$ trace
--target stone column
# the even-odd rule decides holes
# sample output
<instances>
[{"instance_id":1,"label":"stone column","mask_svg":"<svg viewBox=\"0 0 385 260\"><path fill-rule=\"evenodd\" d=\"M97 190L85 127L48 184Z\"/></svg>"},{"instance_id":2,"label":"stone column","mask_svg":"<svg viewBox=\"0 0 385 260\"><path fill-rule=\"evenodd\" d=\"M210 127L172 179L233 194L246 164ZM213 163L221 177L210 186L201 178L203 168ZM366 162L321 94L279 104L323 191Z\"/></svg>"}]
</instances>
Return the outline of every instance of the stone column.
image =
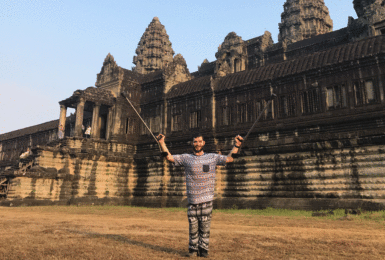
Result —
<instances>
[{"instance_id":1,"label":"stone column","mask_svg":"<svg viewBox=\"0 0 385 260\"><path fill-rule=\"evenodd\" d=\"M114 108L110 107L109 106L108 111L106 126L106 140L110 140L111 134L112 118L113 113L113 109Z\"/></svg>"},{"instance_id":2,"label":"stone column","mask_svg":"<svg viewBox=\"0 0 385 260\"><path fill-rule=\"evenodd\" d=\"M113 117L113 123L111 127L111 139L113 140L117 140L121 139L123 135L122 136L121 121L122 107L118 105L116 105Z\"/></svg>"},{"instance_id":3,"label":"stone column","mask_svg":"<svg viewBox=\"0 0 385 260\"><path fill-rule=\"evenodd\" d=\"M100 138L100 125L99 123L100 119L99 115L100 111L100 103L95 103L93 109L92 123L91 130L91 138Z\"/></svg>"},{"instance_id":4,"label":"stone column","mask_svg":"<svg viewBox=\"0 0 385 260\"><path fill-rule=\"evenodd\" d=\"M66 115L67 107L64 105L60 105L60 109L59 126L58 125L60 131L60 125L62 126L63 134L65 131Z\"/></svg>"},{"instance_id":5,"label":"stone column","mask_svg":"<svg viewBox=\"0 0 385 260\"><path fill-rule=\"evenodd\" d=\"M83 121L84 109L85 103L85 99L83 98L81 98L78 103L77 105L76 112L75 129L75 137L83 137L82 129Z\"/></svg>"},{"instance_id":6,"label":"stone column","mask_svg":"<svg viewBox=\"0 0 385 260\"><path fill-rule=\"evenodd\" d=\"M162 126L160 130L165 136L168 132L168 105L166 97L164 100L163 107L163 114L162 118L163 122L162 122L163 124L163 128ZM162 114L162 110L160 113ZM171 131L171 127L170 125L170 129Z\"/></svg>"}]
</instances>

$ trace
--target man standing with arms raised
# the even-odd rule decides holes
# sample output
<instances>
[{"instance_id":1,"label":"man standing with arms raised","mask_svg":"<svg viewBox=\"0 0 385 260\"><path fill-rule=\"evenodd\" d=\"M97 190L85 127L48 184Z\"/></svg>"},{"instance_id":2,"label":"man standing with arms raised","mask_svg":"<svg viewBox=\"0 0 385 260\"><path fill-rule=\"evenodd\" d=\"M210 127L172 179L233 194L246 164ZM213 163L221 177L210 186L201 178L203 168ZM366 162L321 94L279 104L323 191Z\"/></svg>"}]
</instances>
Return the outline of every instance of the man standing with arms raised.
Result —
<instances>
[{"instance_id":1,"label":"man standing with arms raised","mask_svg":"<svg viewBox=\"0 0 385 260\"><path fill-rule=\"evenodd\" d=\"M216 165L224 165L233 161L231 154L236 153L241 145L243 138L239 135L235 137L235 145L230 154L229 157L213 153L205 153L203 149L205 142L202 135L195 135L192 142L193 148L193 153L189 154L171 155L166 146L165 141L165 136L161 134L157 136L163 152L167 153L167 160L171 162L176 166L184 166L186 179L186 187L188 202L189 238L189 256L193 256L197 255L203 257L208 257L208 252L211 218L213 205L215 182L215 173Z\"/></svg>"}]
</instances>

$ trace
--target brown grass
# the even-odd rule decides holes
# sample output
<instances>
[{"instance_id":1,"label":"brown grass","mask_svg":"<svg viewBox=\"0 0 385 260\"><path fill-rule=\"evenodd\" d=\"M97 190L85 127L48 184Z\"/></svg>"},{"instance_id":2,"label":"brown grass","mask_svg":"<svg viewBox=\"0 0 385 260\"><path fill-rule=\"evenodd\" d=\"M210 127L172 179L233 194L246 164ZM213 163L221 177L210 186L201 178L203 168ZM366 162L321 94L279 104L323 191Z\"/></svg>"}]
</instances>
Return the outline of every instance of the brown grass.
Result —
<instances>
[{"instance_id":1,"label":"brown grass","mask_svg":"<svg viewBox=\"0 0 385 260\"><path fill-rule=\"evenodd\" d=\"M27 207L11 208L1 207L0 212L0 259L184 259L188 242L188 224L185 210L173 209L150 209L127 207ZM380 259L385 259L385 223L371 218L359 218L354 216L349 220L335 220L326 218L304 217L266 216L241 213L232 214L214 211L210 239L210 259Z\"/></svg>"}]
</instances>

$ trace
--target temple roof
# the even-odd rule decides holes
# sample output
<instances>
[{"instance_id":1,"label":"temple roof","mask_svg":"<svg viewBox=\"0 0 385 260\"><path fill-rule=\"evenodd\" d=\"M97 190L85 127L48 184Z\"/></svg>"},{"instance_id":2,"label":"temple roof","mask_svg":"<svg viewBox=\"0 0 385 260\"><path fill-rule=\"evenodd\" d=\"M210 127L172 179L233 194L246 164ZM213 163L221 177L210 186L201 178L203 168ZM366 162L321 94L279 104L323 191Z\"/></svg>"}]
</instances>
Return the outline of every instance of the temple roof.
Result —
<instances>
[{"instance_id":1,"label":"temple roof","mask_svg":"<svg viewBox=\"0 0 385 260\"><path fill-rule=\"evenodd\" d=\"M287 51L291 51L295 49L298 49L317 44L321 44L325 46L325 48L329 48L330 44L324 42L331 42L331 41L335 42L341 39L345 39L347 44L348 40L347 38L348 36L348 28L346 27L339 30L324 34L319 34L321 35L314 36L311 38L296 42L287 46Z\"/></svg>"},{"instance_id":2,"label":"temple roof","mask_svg":"<svg viewBox=\"0 0 385 260\"><path fill-rule=\"evenodd\" d=\"M312 54L304 56L298 58L253 69L230 74L222 78L218 78L216 84L215 91L219 91L232 88L238 86L250 84L281 78L332 65L346 62L372 56L381 53L385 53L385 36L377 36L347 44L340 45L323 51L316 52ZM167 96L167 99L194 93L210 88L210 75L197 78L173 86Z\"/></svg>"},{"instance_id":3,"label":"temple roof","mask_svg":"<svg viewBox=\"0 0 385 260\"><path fill-rule=\"evenodd\" d=\"M54 120L40 124L32 126L17 130L2 134L0 134L0 141L8 140L26 135L28 135L33 134L38 132L42 132L58 128L59 120Z\"/></svg>"},{"instance_id":4,"label":"temple roof","mask_svg":"<svg viewBox=\"0 0 385 260\"><path fill-rule=\"evenodd\" d=\"M142 75L140 83L146 83L150 82L163 78L163 76L164 70L156 70L156 71L148 73L149 74Z\"/></svg>"},{"instance_id":5,"label":"temple roof","mask_svg":"<svg viewBox=\"0 0 385 260\"><path fill-rule=\"evenodd\" d=\"M136 83L140 83L143 77L143 75L131 70L126 69L121 67L118 68L121 68L123 70L124 74L124 79L132 81Z\"/></svg>"},{"instance_id":6,"label":"temple roof","mask_svg":"<svg viewBox=\"0 0 385 260\"><path fill-rule=\"evenodd\" d=\"M192 76L195 78L201 77L209 75L213 75L214 73L216 62L217 61L209 62L206 59L201 65L198 70L198 71L191 73L191 77Z\"/></svg>"},{"instance_id":7,"label":"temple roof","mask_svg":"<svg viewBox=\"0 0 385 260\"><path fill-rule=\"evenodd\" d=\"M337 46L324 51L316 52L315 53L287 61L268 65L254 69L240 72L228 75L220 79L215 90L218 91L232 88L235 86L245 85L285 77L290 75L297 74L312 70L317 69L335 64L337 64L372 56L381 53L385 53L385 36L377 36L347 44Z\"/></svg>"},{"instance_id":8,"label":"temple roof","mask_svg":"<svg viewBox=\"0 0 385 260\"><path fill-rule=\"evenodd\" d=\"M89 87L84 90L76 90L71 97L68 98L59 102L61 104L73 105L73 104L77 102L78 99L83 98L87 101L89 101L106 105L113 105L115 102L115 97L111 91L103 88L102 88Z\"/></svg>"},{"instance_id":9,"label":"temple roof","mask_svg":"<svg viewBox=\"0 0 385 260\"><path fill-rule=\"evenodd\" d=\"M211 88L210 84L211 80L211 76L203 76L205 77L201 77L190 80L176 85L171 88L167 95L167 98L172 98L202 91Z\"/></svg>"}]
</instances>

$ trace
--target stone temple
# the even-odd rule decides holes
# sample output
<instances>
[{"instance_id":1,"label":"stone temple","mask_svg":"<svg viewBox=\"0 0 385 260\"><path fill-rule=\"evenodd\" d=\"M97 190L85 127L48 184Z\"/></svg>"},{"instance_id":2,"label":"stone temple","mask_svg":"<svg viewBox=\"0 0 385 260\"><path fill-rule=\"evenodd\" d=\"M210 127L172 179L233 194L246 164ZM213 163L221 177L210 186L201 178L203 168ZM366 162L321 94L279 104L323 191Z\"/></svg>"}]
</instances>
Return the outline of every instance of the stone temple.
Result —
<instances>
[{"instance_id":1,"label":"stone temple","mask_svg":"<svg viewBox=\"0 0 385 260\"><path fill-rule=\"evenodd\" d=\"M287 0L283 5L278 40L275 44L268 31L252 39L245 39L233 32L228 33L218 48L214 61L203 60L197 71L190 72L182 55L174 53L166 28L157 17L152 20L139 41L133 59L135 67L131 70L120 67L111 54L107 55L97 76L95 86L74 91L72 96L60 101L60 119L0 135L0 205L103 204L136 205L157 207L185 206L186 199L183 169L171 167L160 155L158 146L122 94L129 98L153 132L166 134L168 147L173 154L189 151L192 133L200 132L206 137L206 151L227 154L232 147L234 135L246 133L269 100L272 92L277 95L264 113L235 162L227 167L217 167L215 207L263 208L268 207L300 209L351 208L385 209L385 0L353 0L358 19L347 17L347 27L333 31L333 22L323 0ZM92 126L91 138L84 138L83 126ZM76 113L67 117L67 108L76 108ZM65 138L59 138L58 128L61 124ZM21 156L29 148L32 153Z\"/></svg>"}]
</instances>

